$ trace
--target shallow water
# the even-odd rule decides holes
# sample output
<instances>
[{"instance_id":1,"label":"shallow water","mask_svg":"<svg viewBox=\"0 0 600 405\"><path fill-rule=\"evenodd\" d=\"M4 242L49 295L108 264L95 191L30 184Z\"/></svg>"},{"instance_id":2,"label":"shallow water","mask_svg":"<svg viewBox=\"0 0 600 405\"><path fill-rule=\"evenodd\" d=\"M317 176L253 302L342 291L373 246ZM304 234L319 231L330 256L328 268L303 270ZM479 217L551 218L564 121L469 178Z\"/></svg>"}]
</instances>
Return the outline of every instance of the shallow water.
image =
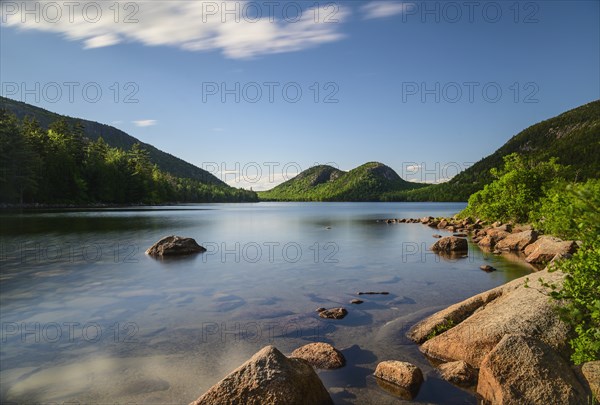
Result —
<instances>
[{"instance_id":1,"label":"shallow water","mask_svg":"<svg viewBox=\"0 0 600 405\"><path fill-rule=\"evenodd\" d=\"M271 343L286 353L310 341L330 341L345 354L349 364L342 369L318 373L337 403L397 403L400 399L379 388L372 374L378 361L390 359L408 360L422 367L426 380L414 401L425 403L476 404L474 395L442 381L415 345L403 336L411 324L438 309L531 272L527 266L504 257L487 255L471 244L468 258L447 260L427 252L433 233L444 233L419 224L378 224L375 219L454 215L465 204L415 203L261 203L257 204L211 204L151 208L9 213L0 213L0 300L2 331L0 401L17 403L78 401L82 403L189 403L262 347ZM154 260L143 252L161 237L172 234L193 237L209 251L186 259ZM315 308L345 306L350 312L344 320L323 320L316 315ZM389 291L389 295L363 295L364 305L349 305L358 291ZM491 274L478 269L485 262L499 269Z\"/></svg>"}]
</instances>

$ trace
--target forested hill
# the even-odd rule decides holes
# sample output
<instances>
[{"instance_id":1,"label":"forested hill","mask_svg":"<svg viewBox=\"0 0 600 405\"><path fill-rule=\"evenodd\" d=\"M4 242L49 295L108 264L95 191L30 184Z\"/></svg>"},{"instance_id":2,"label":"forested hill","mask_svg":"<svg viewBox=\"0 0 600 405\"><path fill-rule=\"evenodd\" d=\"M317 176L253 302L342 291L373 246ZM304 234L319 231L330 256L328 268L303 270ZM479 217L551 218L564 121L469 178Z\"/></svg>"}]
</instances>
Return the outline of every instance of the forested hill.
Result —
<instances>
[{"instance_id":1,"label":"forested hill","mask_svg":"<svg viewBox=\"0 0 600 405\"><path fill-rule=\"evenodd\" d=\"M26 117L35 118L43 129L47 129L51 123L63 118L72 126L79 122L83 125L84 136L95 142L100 136L110 146L125 150L129 150L137 143L148 152L151 162L157 165L159 169L176 177L193 179L208 184L225 186L225 183L210 173L168 153L164 152L149 144L143 142L114 127L92 121L60 115L32 105L0 96L0 110L4 109L14 114L21 120Z\"/></svg>"},{"instance_id":2,"label":"forested hill","mask_svg":"<svg viewBox=\"0 0 600 405\"><path fill-rule=\"evenodd\" d=\"M216 184L206 183L196 179L177 177L161 169L151 161L150 154L138 143L133 144L128 150L108 145L102 137L92 140L85 136L84 128L79 122L61 117L44 128L35 120L28 117L20 120L11 112L0 108L0 203L19 204L151 204L186 202L227 202L258 201L256 193L241 189L236 189L222 183Z\"/></svg>"},{"instance_id":3,"label":"forested hill","mask_svg":"<svg viewBox=\"0 0 600 405\"><path fill-rule=\"evenodd\" d=\"M381 163L375 162L369 162L348 172L342 171L330 166L323 165L310 168L306 170L289 180L268 191L258 193L261 200L287 201L380 201L385 193L422 187L425 185L405 181L391 168Z\"/></svg>"},{"instance_id":4,"label":"forested hill","mask_svg":"<svg viewBox=\"0 0 600 405\"><path fill-rule=\"evenodd\" d=\"M558 163L570 167L570 179L574 181L582 181L593 178L600 178L600 99L531 126L517 134L495 152L454 177L449 182L414 190L390 193L385 196L385 200L398 201L467 201L470 195L481 189L493 180L489 169L503 167L503 157L516 152L531 164L547 161L552 157L557 158Z\"/></svg>"}]
</instances>

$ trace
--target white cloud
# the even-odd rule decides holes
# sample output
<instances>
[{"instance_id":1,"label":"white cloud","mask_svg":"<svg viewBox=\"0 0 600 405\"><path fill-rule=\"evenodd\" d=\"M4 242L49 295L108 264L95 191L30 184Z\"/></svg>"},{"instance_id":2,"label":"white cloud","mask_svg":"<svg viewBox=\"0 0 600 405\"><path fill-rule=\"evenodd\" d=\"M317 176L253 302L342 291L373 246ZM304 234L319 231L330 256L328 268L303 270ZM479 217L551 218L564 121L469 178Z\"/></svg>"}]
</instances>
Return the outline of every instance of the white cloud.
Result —
<instances>
[{"instance_id":1,"label":"white cloud","mask_svg":"<svg viewBox=\"0 0 600 405\"><path fill-rule=\"evenodd\" d=\"M391 1L383 0L385 1L381 1L373 1L369 3L364 5L361 9L364 14L364 19L372 19L389 17L395 15L403 13L407 10L409 4L401 2Z\"/></svg>"},{"instance_id":2,"label":"white cloud","mask_svg":"<svg viewBox=\"0 0 600 405\"><path fill-rule=\"evenodd\" d=\"M413 165L410 165L406 166L406 169L408 172L415 173L421 170L422 166L423 165L417 164Z\"/></svg>"},{"instance_id":3,"label":"white cloud","mask_svg":"<svg viewBox=\"0 0 600 405\"><path fill-rule=\"evenodd\" d=\"M220 50L226 57L236 59L251 58L260 55L296 51L342 39L344 35L339 32L340 24L349 14L349 8L340 5L333 18L339 22L324 22L325 17L333 14L327 5L305 9L298 21L292 22L296 14L289 10L286 16L284 5L275 6L272 11L262 9L262 17L257 19L250 10L255 9L249 5L262 4L245 0L228 3L229 7L237 6L239 18L223 13L226 2L204 1L153 1L135 2L119 1L120 6L116 7L115 2L79 1L71 10L59 2L55 3L62 8L62 17L57 19L54 14L45 15L42 2L28 0L14 3L19 9L2 7L0 11L3 25L26 30L34 30L57 33L72 41L81 41L85 49L113 46L119 43L130 42L151 46L169 46L191 51L201 51ZM40 17L37 21L34 15L25 14L22 10L35 8L35 3L41 8ZM115 17L115 7L120 10L119 17ZM128 17L139 22L124 22ZM99 4L102 9L100 15L96 10Z\"/></svg>"},{"instance_id":4,"label":"white cloud","mask_svg":"<svg viewBox=\"0 0 600 405\"><path fill-rule=\"evenodd\" d=\"M132 121L132 123L138 127L146 127L153 126L157 124L157 121L155 120L150 119L146 120L142 120Z\"/></svg>"}]
</instances>

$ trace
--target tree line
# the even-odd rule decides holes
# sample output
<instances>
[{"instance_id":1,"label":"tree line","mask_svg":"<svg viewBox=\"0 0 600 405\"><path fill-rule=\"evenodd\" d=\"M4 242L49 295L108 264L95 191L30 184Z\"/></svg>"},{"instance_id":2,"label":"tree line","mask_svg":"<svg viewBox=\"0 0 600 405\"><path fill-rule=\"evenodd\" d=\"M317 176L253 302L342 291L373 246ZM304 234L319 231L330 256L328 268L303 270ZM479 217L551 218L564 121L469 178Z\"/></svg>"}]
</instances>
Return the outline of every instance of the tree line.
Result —
<instances>
[{"instance_id":1,"label":"tree line","mask_svg":"<svg viewBox=\"0 0 600 405\"><path fill-rule=\"evenodd\" d=\"M0 110L0 203L85 204L94 203L117 204L158 204L170 202L230 202L257 201L258 197L255 192L218 185L206 184L197 180L176 177L159 169L150 159L148 152L137 143L128 150L109 146L101 137L94 142L85 137L83 126L79 123L70 124L64 117L51 123L47 129L41 127L37 120L26 117L22 120L5 110Z\"/></svg>"}]
</instances>

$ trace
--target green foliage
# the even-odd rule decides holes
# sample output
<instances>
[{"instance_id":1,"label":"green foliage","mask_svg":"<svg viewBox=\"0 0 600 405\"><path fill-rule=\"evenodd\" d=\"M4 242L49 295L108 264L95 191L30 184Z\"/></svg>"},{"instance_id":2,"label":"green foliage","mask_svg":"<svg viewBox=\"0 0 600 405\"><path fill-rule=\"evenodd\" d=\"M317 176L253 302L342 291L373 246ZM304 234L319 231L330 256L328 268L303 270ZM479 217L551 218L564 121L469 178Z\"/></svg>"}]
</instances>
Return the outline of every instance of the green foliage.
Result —
<instances>
[{"instance_id":1,"label":"green foliage","mask_svg":"<svg viewBox=\"0 0 600 405\"><path fill-rule=\"evenodd\" d=\"M177 177L194 179L202 183L226 186L226 184L208 172L191 164L158 149L151 145L143 143L137 139L114 127L95 122L64 116L21 102L0 96L0 109L4 109L14 114L20 119L34 120L42 128L46 129L58 121L63 121L65 125L73 127L80 124L80 130L86 139L93 141L103 138L108 145L125 151L129 150L137 143L148 152L151 160L161 170Z\"/></svg>"},{"instance_id":2,"label":"green foliage","mask_svg":"<svg viewBox=\"0 0 600 405\"><path fill-rule=\"evenodd\" d=\"M552 289L550 295L560 301L557 308L562 319L572 326L576 336L569 342L573 350L572 359L576 364L598 359L600 355L600 180L594 179L582 184L569 185L565 187L562 183L550 190L542 202L537 222L544 230L566 238L582 240L583 245L570 260L562 260L552 266L551 271L559 270L567 275L562 286L546 285Z\"/></svg>"},{"instance_id":3,"label":"green foliage","mask_svg":"<svg viewBox=\"0 0 600 405\"><path fill-rule=\"evenodd\" d=\"M84 136L84 128L78 123L73 123L63 118L51 123L48 130L44 130L35 120L26 119L21 123L12 114L0 109L0 201L8 203L101 203L124 204L137 203L257 201L256 193L223 185L202 182L196 179L179 178L161 170L152 162L150 153L137 142L128 150L109 146L101 137L92 142Z\"/></svg>"},{"instance_id":4,"label":"green foliage","mask_svg":"<svg viewBox=\"0 0 600 405\"><path fill-rule=\"evenodd\" d=\"M562 286L543 284L551 289L550 296L559 301L557 308L562 319L572 326L575 336L570 342L573 351L572 360L577 364L598 358L600 354L600 179L591 179L584 183L572 184L564 178L565 170L552 158L545 162L530 163L514 153L505 158L505 166L503 170L492 170L492 175L497 179L470 197L468 206L460 215L480 218L490 221L534 222L537 229L563 238L580 240L583 244L571 260L562 260L552 266L551 271L561 270L566 276Z\"/></svg>"},{"instance_id":5,"label":"green foliage","mask_svg":"<svg viewBox=\"0 0 600 405\"><path fill-rule=\"evenodd\" d=\"M589 361L596 360L600 357L600 239L595 235L595 240L586 242L582 248L569 260L562 260L552 266L551 271L559 270L567 274L561 288L560 286L544 284L551 289L550 296L559 301L557 309L562 319L573 328L575 335L570 341L570 345L573 350L571 358L576 365Z\"/></svg>"},{"instance_id":6,"label":"green foliage","mask_svg":"<svg viewBox=\"0 0 600 405\"><path fill-rule=\"evenodd\" d=\"M505 157L505 165L502 170L492 169L491 174L496 180L485 186L483 190L471 195L467 208L460 214L464 216L470 216L490 221L502 220L500 221L527 222L530 218L530 212L537 210L541 199L545 194L545 190L559 178L565 168L557 164L553 157L548 161L535 163L526 161L520 156L516 154L511 154Z\"/></svg>"},{"instance_id":7,"label":"green foliage","mask_svg":"<svg viewBox=\"0 0 600 405\"><path fill-rule=\"evenodd\" d=\"M569 184L565 181L558 181L546 192L546 196L542 199L539 208L531 214L531 218L536 228L546 233L558 236L565 239L585 240L590 235L600 235L600 222L597 217L597 213L600 209L600 179L591 179L584 183Z\"/></svg>"},{"instance_id":8,"label":"green foliage","mask_svg":"<svg viewBox=\"0 0 600 405\"><path fill-rule=\"evenodd\" d=\"M451 319L447 319L442 323L436 326L427 336L427 340L428 340L445 332L455 326L455 322Z\"/></svg>"},{"instance_id":9,"label":"green foliage","mask_svg":"<svg viewBox=\"0 0 600 405\"><path fill-rule=\"evenodd\" d=\"M387 193L399 190L410 189L423 186L423 185L407 182L400 178L397 173L390 168L380 163L370 162L348 172L344 172L330 166L316 166L305 171L284 183L268 191L259 193L260 199L265 200L294 201L382 201Z\"/></svg>"}]
</instances>

